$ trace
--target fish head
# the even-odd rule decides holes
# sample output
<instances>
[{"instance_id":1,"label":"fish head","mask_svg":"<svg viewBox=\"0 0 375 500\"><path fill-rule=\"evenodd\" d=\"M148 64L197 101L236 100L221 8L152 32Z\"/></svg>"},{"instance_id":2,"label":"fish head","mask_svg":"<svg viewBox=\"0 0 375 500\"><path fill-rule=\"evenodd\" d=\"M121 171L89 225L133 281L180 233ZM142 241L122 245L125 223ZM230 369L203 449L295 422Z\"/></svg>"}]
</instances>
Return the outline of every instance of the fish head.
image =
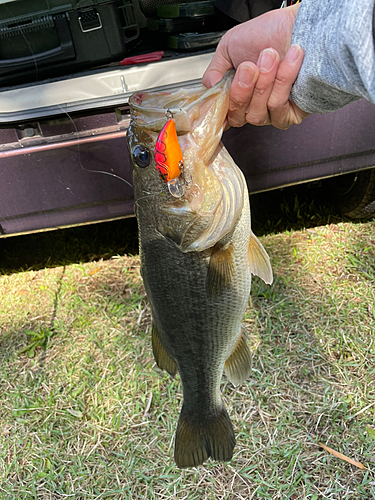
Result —
<instances>
[{"instance_id":1,"label":"fish head","mask_svg":"<svg viewBox=\"0 0 375 500\"><path fill-rule=\"evenodd\" d=\"M230 86L235 72L231 71L224 75L223 79L210 89L200 85L169 92L136 92L130 99L131 120L127 135L129 150L133 166L133 180L137 217L142 210L152 217L157 230L166 237L170 238L184 251L201 251L211 247L233 228L243 205L244 181L243 176L221 143L221 137L227 122Z\"/></svg>"}]
</instances>

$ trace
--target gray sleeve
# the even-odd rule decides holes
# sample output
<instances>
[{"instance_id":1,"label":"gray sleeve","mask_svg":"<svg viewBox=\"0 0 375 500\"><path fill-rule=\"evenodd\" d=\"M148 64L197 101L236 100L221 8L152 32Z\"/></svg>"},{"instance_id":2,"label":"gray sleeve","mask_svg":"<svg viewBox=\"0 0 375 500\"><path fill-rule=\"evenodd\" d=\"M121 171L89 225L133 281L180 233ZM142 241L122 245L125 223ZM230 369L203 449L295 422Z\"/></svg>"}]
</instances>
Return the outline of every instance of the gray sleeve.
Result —
<instances>
[{"instance_id":1,"label":"gray sleeve","mask_svg":"<svg viewBox=\"0 0 375 500\"><path fill-rule=\"evenodd\" d=\"M357 2L350 0L302 0L295 22L292 37L292 43L301 45L305 53L303 64L298 77L292 89L292 99L303 110L312 113L323 113L336 110L358 99L363 98L375 103L375 58L373 28L374 6L375 0L364 0Z\"/></svg>"}]
</instances>

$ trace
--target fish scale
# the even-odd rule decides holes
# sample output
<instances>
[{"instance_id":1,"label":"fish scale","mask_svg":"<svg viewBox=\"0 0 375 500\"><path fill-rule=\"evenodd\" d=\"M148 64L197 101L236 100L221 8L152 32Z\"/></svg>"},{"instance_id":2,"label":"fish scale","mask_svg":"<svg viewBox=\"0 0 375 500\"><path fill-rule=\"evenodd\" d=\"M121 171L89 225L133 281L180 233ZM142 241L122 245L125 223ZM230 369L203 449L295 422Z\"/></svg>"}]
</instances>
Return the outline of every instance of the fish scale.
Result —
<instances>
[{"instance_id":1,"label":"fish scale","mask_svg":"<svg viewBox=\"0 0 375 500\"><path fill-rule=\"evenodd\" d=\"M196 89L184 89L174 93L158 92L136 94L130 99L131 121L127 138L133 165L133 178L139 231L141 271L153 319L152 338L153 350L158 366L173 375L179 371L183 390L183 402L175 437L175 460L179 467L199 466L210 457L224 462L231 459L235 443L234 433L230 419L221 399L220 384L224 370L235 386L247 379L251 369L251 355L241 324L248 301L251 283L251 274L256 274L268 282L272 282L272 272L267 254L251 230L249 199L245 178L220 142L225 122L233 73L229 73L216 86L208 90L201 86ZM183 158L184 171L190 183L180 178L183 196L175 199L161 178L155 164L154 153L159 134L167 119L165 109L173 117ZM148 151L149 164L145 166ZM182 106L175 105L179 98ZM141 150L141 162L137 156Z\"/></svg>"}]
</instances>

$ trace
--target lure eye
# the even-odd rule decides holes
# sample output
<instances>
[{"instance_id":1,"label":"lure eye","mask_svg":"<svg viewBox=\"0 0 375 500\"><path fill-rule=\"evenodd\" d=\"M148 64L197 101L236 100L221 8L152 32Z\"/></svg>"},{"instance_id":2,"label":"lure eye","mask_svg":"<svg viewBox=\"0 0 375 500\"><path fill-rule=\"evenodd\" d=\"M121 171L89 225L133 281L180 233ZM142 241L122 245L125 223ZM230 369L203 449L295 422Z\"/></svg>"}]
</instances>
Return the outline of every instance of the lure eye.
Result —
<instances>
[{"instance_id":1,"label":"lure eye","mask_svg":"<svg viewBox=\"0 0 375 500\"><path fill-rule=\"evenodd\" d=\"M134 149L133 151L133 155L136 163L139 167L144 168L148 166L150 162L150 153L148 149L143 146L141 146L137 145Z\"/></svg>"}]
</instances>

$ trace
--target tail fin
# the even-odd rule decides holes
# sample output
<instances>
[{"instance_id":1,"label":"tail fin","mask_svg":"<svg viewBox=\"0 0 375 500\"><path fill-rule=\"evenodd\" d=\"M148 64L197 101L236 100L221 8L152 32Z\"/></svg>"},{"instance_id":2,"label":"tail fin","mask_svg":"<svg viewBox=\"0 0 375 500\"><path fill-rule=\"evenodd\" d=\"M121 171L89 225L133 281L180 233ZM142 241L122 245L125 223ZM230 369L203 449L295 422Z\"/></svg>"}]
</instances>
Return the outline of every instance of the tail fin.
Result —
<instances>
[{"instance_id":1,"label":"tail fin","mask_svg":"<svg viewBox=\"0 0 375 500\"><path fill-rule=\"evenodd\" d=\"M214 416L202 420L192 419L188 413L182 408L177 428L175 440L175 460L178 468L195 467L204 463L210 456L216 460L223 461L229 461L232 457L235 444L235 437L231 421L223 404L221 410Z\"/></svg>"}]
</instances>

